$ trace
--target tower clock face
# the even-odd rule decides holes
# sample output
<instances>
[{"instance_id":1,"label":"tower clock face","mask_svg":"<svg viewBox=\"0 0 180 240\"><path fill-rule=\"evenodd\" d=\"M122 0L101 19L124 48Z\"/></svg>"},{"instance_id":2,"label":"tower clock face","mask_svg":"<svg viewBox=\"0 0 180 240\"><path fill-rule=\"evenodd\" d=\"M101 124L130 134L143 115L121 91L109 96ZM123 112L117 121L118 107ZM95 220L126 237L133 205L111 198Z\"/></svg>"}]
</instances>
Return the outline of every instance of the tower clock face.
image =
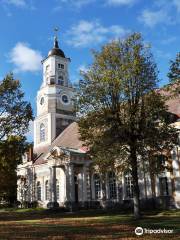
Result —
<instances>
[{"instance_id":1,"label":"tower clock face","mask_svg":"<svg viewBox=\"0 0 180 240\"><path fill-rule=\"evenodd\" d=\"M68 104L69 103L69 99L67 95L63 94L62 97L62 101L64 104Z\"/></svg>"}]
</instances>

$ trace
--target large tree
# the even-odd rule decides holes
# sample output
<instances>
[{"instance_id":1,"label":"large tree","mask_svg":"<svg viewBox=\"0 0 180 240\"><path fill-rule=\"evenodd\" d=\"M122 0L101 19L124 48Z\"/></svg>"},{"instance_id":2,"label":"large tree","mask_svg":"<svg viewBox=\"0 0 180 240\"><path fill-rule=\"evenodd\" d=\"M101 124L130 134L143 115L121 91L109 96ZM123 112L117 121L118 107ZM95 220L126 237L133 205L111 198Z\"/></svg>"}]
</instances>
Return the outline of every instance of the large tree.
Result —
<instances>
[{"instance_id":1,"label":"large tree","mask_svg":"<svg viewBox=\"0 0 180 240\"><path fill-rule=\"evenodd\" d=\"M174 84L175 82L175 90L173 87L173 89L176 94L180 94L180 52L178 52L174 61L171 60L170 63L170 67L169 71L168 76L170 80L171 81L169 82Z\"/></svg>"},{"instance_id":2,"label":"large tree","mask_svg":"<svg viewBox=\"0 0 180 240\"><path fill-rule=\"evenodd\" d=\"M21 161L22 156L27 146L25 135L28 131L29 121L33 120L31 104L24 100L24 94L21 89L19 81L14 79L13 74L8 74L0 83L0 177L0 197L10 201L15 198L16 192L16 170L17 166Z\"/></svg>"},{"instance_id":3,"label":"large tree","mask_svg":"<svg viewBox=\"0 0 180 240\"><path fill-rule=\"evenodd\" d=\"M5 202L12 203L16 200L17 184L17 176L16 171L17 165L21 163L22 157L22 156L27 149L29 145L25 142L25 137L15 136L11 136L4 140L0 141L0 177L1 175L0 182L0 200L3 199L7 201Z\"/></svg>"},{"instance_id":4,"label":"large tree","mask_svg":"<svg viewBox=\"0 0 180 240\"><path fill-rule=\"evenodd\" d=\"M0 83L0 140L6 138L11 135L15 135L22 136L28 131L29 121L33 119L32 114L32 109L30 103L29 103L22 98L24 98L24 94L21 89L21 86L19 81L14 79L13 74L8 74Z\"/></svg>"},{"instance_id":5,"label":"large tree","mask_svg":"<svg viewBox=\"0 0 180 240\"><path fill-rule=\"evenodd\" d=\"M144 161L148 162L145 158L150 150L161 152L164 148L171 147L171 141L176 138L175 130L169 126L167 110L163 99L156 90L158 82L156 65L148 47L146 47L139 33L134 33L125 39L111 42L104 46L100 52L94 52L94 61L87 71L82 73L82 79L79 86L77 101L79 113L79 124L81 137L89 147L91 156L100 167L102 169L108 166L119 166L120 171L126 167L131 171L133 181L134 205L134 214L136 218L140 218L139 184L138 186L138 169Z\"/></svg>"}]
</instances>

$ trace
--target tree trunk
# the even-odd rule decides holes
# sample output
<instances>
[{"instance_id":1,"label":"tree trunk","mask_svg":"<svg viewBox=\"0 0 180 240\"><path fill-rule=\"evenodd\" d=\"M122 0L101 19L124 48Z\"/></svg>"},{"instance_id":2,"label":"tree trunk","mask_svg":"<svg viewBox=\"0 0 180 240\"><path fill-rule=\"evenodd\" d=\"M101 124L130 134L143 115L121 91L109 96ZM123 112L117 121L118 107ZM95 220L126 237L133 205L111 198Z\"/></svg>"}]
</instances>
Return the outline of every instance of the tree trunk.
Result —
<instances>
[{"instance_id":1,"label":"tree trunk","mask_svg":"<svg viewBox=\"0 0 180 240\"><path fill-rule=\"evenodd\" d=\"M150 178L151 186L152 198L155 202L156 194L156 184L155 175L153 171L154 169L154 164L151 160L149 156L149 170Z\"/></svg>"},{"instance_id":2,"label":"tree trunk","mask_svg":"<svg viewBox=\"0 0 180 240\"><path fill-rule=\"evenodd\" d=\"M137 159L136 150L134 146L130 146L130 153L131 151L130 155L131 161L132 172L133 186L133 191L134 197L133 195L134 207L134 215L136 219L139 219L140 217L140 205L139 194L140 196L139 191L138 178L138 174Z\"/></svg>"},{"instance_id":3,"label":"tree trunk","mask_svg":"<svg viewBox=\"0 0 180 240\"><path fill-rule=\"evenodd\" d=\"M146 174L145 170L146 172L145 168L144 159L142 159L143 161L143 171L144 183L145 197L147 201L147 184L146 178Z\"/></svg>"},{"instance_id":4,"label":"tree trunk","mask_svg":"<svg viewBox=\"0 0 180 240\"><path fill-rule=\"evenodd\" d=\"M106 201L106 178L104 174L102 176L102 180L101 178L102 182L102 207L105 208L107 207L106 204L107 206Z\"/></svg>"},{"instance_id":5,"label":"tree trunk","mask_svg":"<svg viewBox=\"0 0 180 240\"><path fill-rule=\"evenodd\" d=\"M155 184L156 186L155 180L155 176L153 172L152 171L151 169L150 171L150 178L151 184L152 198L152 205L153 209L156 209L156 199L155 201L156 197L156 193Z\"/></svg>"}]
</instances>

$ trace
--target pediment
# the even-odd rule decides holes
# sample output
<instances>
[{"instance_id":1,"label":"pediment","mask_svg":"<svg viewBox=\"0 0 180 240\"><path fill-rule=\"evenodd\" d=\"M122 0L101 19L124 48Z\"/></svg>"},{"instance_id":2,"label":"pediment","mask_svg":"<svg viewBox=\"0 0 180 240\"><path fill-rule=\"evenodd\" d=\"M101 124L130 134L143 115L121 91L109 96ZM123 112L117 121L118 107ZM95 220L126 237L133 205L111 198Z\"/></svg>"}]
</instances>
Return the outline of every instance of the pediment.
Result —
<instances>
[{"instance_id":1,"label":"pediment","mask_svg":"<svg viewBox=\"0 0 180 240\"><path fill-rule=\"evenodd\" d=\"M69 152L67 150L60 148L62 147L54 146L52 150L51 148L51 150L46 157L47 158L51 158L49 157L53 158L57 158L61 159L68 158L69 156Z\"/></svg>"}]
</instances>

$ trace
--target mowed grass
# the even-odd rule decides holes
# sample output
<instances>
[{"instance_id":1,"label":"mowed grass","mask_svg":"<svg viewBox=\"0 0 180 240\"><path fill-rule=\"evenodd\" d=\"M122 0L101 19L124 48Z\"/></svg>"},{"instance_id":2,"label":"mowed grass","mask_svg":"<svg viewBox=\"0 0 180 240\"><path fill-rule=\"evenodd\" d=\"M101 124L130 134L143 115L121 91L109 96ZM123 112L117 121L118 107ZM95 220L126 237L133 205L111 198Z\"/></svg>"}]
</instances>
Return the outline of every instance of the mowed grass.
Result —
<instances>
[{"instance_id":1,"label":"mowed grass","mask_svg":"<svg viewBox=\"0 0 180 240\"><path fill-rule=\"evenodd\" d=\"M180 210L173 210L158 212L146 212L143 216L141 220L135 220L130 212L120 212L118 211L108 212L101 210L96 210L82 211L74 213L63 213L58 211L54 211L39 209L35 210L31 209L22 209L16 210L10 209L8 210L0 210L0 240L13 239L13 240L20 239L47 239L52 240L61 239L66 240L71 239L75 240L88 239L129 239L129 240L136 239L161 239L165 240L174 239L180 239ZM173 229L174 233L172 234L145 234L141 236L136 236L134 231L137 226L150 229Z\"/></svg>"}]
</instances>

